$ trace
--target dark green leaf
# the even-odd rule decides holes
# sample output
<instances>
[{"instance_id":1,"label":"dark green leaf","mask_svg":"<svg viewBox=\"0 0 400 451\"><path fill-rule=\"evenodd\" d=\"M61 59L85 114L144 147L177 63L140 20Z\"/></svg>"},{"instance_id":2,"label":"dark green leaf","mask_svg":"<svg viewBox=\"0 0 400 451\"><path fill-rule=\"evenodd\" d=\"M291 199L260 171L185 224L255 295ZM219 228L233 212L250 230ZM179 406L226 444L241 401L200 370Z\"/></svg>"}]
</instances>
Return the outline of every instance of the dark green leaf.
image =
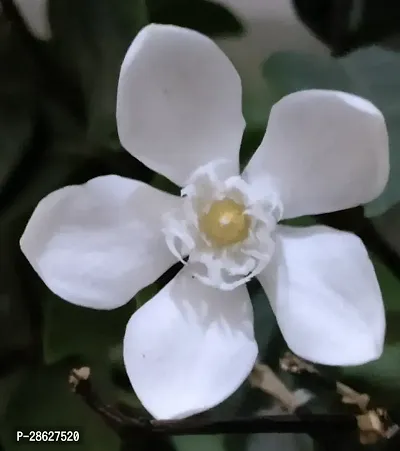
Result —
<instances>
[{"instance_id":1,"label":"dark green leaf","mask_svg":"<svg viewBox=\"0 0 400 451\"><path fill-rule=\"evenodd\" d=\"M242 140L240 152L240 162L241 170L245 170L244 169L259 146L265 133L265 129L261 128L254 128L246 127Z\"/></svg>"},{"instance_id":2,"label":"dark green leaf","mask_svg":"<svg viewBox=\"0 0 400 451\"><path fill-rule=\"evenodd\" d=\"M347 1L327 0L323 2L319 0L293 0L293 4L300 18L320 40L329 46L333 53L340 56L356 50L361 47L378 44L390 36L399 32L400 13L396 3L391 0L372 1L368 0Z\"/></svg>"},{"instance_id":3,"label":"dark green leaf","mask_svg":"<svg viewBox=\"0 0 400 451\"><path fill-rule=\"evenodd\" d=\"M177 437L173 439L173 442L177 451L202 451L206 450L211 451L224 451L225 449L223 445L223 436L219 435L209 436L189 436Z\"/></svg>"},{"instance_id":4,"label":"dark green leaf","mask_svg":"<svg viewBox=\"0 0 400 451\"><path fill-rule=\"evenodd\" d=\"M18 185L18 191L7 204L2 212L0 209L1 221L9 224L15 220L19 221L22 216L27 216L25 220L28 221L28 216L33 210L41 199L53 191L66 185L71 175L82 163L82 161L71 157L67 152L56 153L52 146L41 158L36 160L36 164L33 166L32 161L28 161L20 178L12 183ZM69 144L57 142L54 146L58 148ZM23 228L19 231L23 232Z\"/></svg>"},{"instance_id":5,"label":"dark green leaf","mask_svg":"<svg viewBox=\"0 0 400 451\"><path fill-rule=\"evenodd\" d=\"M135 297L136 307L137 310L139 308L154 296L157 294L160 289L160 287L159 283L155 282L144 288L139 292L138 292Z\"/></svg>"},{"instance_id":6,"label":"dark green leaf","mask_svg":"<svg viewBox=\"0 0 400 451\"><path fill-rule=\"evenodd\" d=\"M105 354L109 349L122 341L126 325L130 317L136 308L135 302L131 302L127 305L111 311L102 311L76 306L67 302L48 292L44 308L44 327L43 334L44 358L47 363L55 363L67 357L77 355L98 358Z\"/></svg>"},{"instance_id":7,"label":"dark green leaf","mask_svg":"<svg viewBox=\"0 0 400 451\"><path fill-rule=\"evenodd\" d=\"M343 381L349 383L349 385L356 387L360 391L365 392L376 398L376 402L382 402L385 406L389 408L400 402L400 381L399 377L400 371L400 343L393 345L386 345L382 356L376 361L363 365L355 367L347 367L342 369Z\"/></svg>"},{"instance_id":8,"label":"dark green leaf","mask_svg":"<svg viewBox=\"0 0 400 451\"><path fill-rule=\"evenodd\" d=\"M151 184L152 186L162 191L168 192L168 193L180 196L181 188L162 175L157 173L152 177Z\"/></svg>"},{"instance_id":9,"label":"dark green leaf","mask_svg":"<svg viewBox=\"0 0 400 451\"><path fill-rule=\"evenodd\" d=\"M106 427L100 417L89 409L78 396L72 393L68 385L68 375L71 368L67 365L60 365L56 366L37 368L27 375L22 385L9 404L2 436L7 451L20 450L32 450L32 444L22 444L16 442L15 429L47 428L59 430L75 429L80 428L82 440L79 444L53 443L49 449L54 450L62 449L66 450L103 451L118 451L120 444L120 440L110 428Z\"/></svg>"},{"instance_id":10,"label":"dark green leaf","mask_svg":"<svg viewBox=\"0 0 400 451\"><path fill-rule=\"evenodd\" d=\"M273 354L276 354L277 349L273 349L273 345L278 344L274 341L278 328L275 316L273 312L267 296L260 284L255 278L247 285L252 302L254 311L254 321L255 335L259 348L260 358L264 359L269 358L269 364L272 364Z\"/></svg>"},{"instance_id":11,"label":"dark green leaf","mask_svg":"<svg viewBox=\"0 0 400 451\"><path fill-rule=\"evenodd\" d=\"M146 8L143 0L50 0L49 11L53 37L49 44L50 50L49 56L57 60L60 69L78 82L84 96L87 109L86 115L88 120L88 140L97 144L106 145L115 139L115 113L117 81L121 64L126 51L139 30L146 22Z\"/></svg>"},{"instance_id":12,"label":"dark green leaf","mask_svg":"<svg viewBox=\"0 0 400 451\"><path fill-rule=\"evenodd\" d=\"M383 297L387 314L394 313L400 313L400 302L399 298L400 288L400 282L393 274L376 256L372 255L371 258L373 262ZM399 334L399 341L400 339L400 332Z\"/></svg>"},{"instance_id":13,"label":"dark green leaf","mask_svg":"<svg viewBox=\"0 0 400 451\"><path fill-rule=\"evenodd\" d=\"M19 387L24 377L25 373L25 369L19 369L8 375L0 378L0 425L2 424L4 415L6 414L9 402L15 392Z\"/></svg>"},{"instance_id":14,"label":"dark green leaf","mask_svg":"<svg viewBox=\"0 0 400 451\"><path fill-rule=\"evenodd\" d=\"M98 359L111 352L110 356L114 363L122 360L122 355L118 354L119 345L122 341L127 323L133 313L143 304L157 293L159 289L158 284L154 283L140 291L128 304L117 309L108 311L85 308L74 305L61 299L42 286L39 296L44 302L43 335L44 358L46 363L52 364L71 356L81 356L92 359Z\"/></svg>"},{"instance_id":15,"label":"dark green leaf","mask_svg":"<svg viewBox=\"0 0 400 451\"><path fill-rule=\"evenodd\" d=\"M400 236L398 232L400 228L400 203L398 203L395 205L384 214L373 219L373 223L379 234L400 257Z\"/></svg>"},{"instance_id":16,"label":"dark green leaf","mask_svg":"<svg viewBox=\"0 0 400 451\"><path fill-rule=\"evenodd\" d=\"M307 89L340 89L346 91L352 91L354 87L353 81L340 64L335 60L328 58L319 58L315 55L295 52L277 52L267 59L263 66L263 74L268 83L282 96L292 92Z\"/></svg>"},{"instance_id":17,"label":"dark green leaf","mask_svg":"<svg viewBox=\"0 0 400 451\"><path fill-rule=\"evenodd\" d=\"M23 351L31 347L33 339L33 334L29 311L30 306L27 301L25 288L21 280L21 269L23 266L23 258L18 246L19 239L24 225L21 221L13 221L9 223L4 222L0 224L0 356L16 350ZM6 372L9 364L14 366L14 362L1 362L3 367Z\"/></svg>"},{"instance_id":18,"label":"dark green leaf","mask_svg":"<svg viewBox=\"0 0 400 451\"><path fill-rule=\"evenodd\" d=\"M304 217L293 218L295 219L286 220L282 221L282 223L290 226L297 227L306 227L314 225L316 225L316 223L315 219L309 216L302 216Z\"/></svg>"},{"instance_id":19,"label":"dark green leaf","mask_svg":"<svg viewBox=\"0 0 400 451\"><path fill-rule=\"evenodd\" d=\"M192 0L189 2L185 0L147 0L149 15L149 21L154 23L171 24L193 29L211 37L223 36L224 37L232 35L236 36L242 34L243 28L239 20L225 6L213 1L207 0Z\"/></svg>"},{"instance_id":20,"label":"dark green leaf","mask_svg":"<svg viewBox=\"0 0 400 451\"><path fill-rule=\"evenodd\" d=\"M19 164L26 152L33 130L34 115L36 111L36 100L35 71L31 60L15 32L10 29L4 18L0 16L0 140L1 144L0 153L0 199L6 184Z\"/></svg>"}]
</instances>

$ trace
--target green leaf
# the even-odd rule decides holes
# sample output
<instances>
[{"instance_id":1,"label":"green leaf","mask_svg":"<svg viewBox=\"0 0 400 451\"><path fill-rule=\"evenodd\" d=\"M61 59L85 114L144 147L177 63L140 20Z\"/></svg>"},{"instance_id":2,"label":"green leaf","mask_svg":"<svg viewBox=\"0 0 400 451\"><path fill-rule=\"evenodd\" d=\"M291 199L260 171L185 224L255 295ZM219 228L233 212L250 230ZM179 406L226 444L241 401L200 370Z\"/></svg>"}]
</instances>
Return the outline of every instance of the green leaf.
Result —
<instances>
[{"instance_id":1,"label":"green leaf","mask_svg":"<svg viewBox=\"0 0 400 451\"><path fill-rule=\"evenodd\" d=\"M91 142L104 145L115 140L116 125L115 120L116 92L120 66L130 44L142 26L146 24L146 8L143 0L50 0L49 9L53 38L49 43L49 56L55 60L60 69L77 82L84 96L87 109L88 131L88 137Z\"/></svg>"},{"instance_id":2,"label":"green leaf","mask_svg":"<svg viewBox=\"0 0 400 451\"><path fill-rule=\"evenodd\" d=\"M384 301L387 314L394 313L400 313L400 302L399 298L400 288L400 282L393 274L386 265L381 262L377 256L371 255L371 257L377 276ZM400 339L400 333L399 336Z\"/></svg>"},{"instance_id":3,"label":"green leaf","mask_svg":"<svg viewBox=\"0 0 400 451\"><path fill-rule=\"evenodd\" d=\"M171 194L178 196L180 196L181 190L182 189L162 175L157 173L152 177L151 184L153 187Z\"/></svg>"},{"instance_id":4,"label":"green leaf","mask_svg":"<svg viewBox=\"0 0 400 451\"><path fill-rule=\"evenodd\" d=\"M102 311L76 306L67 302L48 292L44 307L44 321L43 336L44 358L46 363L51 364L70 356L88 356L92 358L99 358L107 353L109 349L122 341L126 325L130 317L136 308L135 301L117 309L109 311Z\"/></svg>"},{"instance_id":5,"label":"green leaf","mask_svg":"<svg viewBox=\"0 0 400 451\"><path fill-rule=\"evenodd\" d=\"M302 216L304 217L300 217L288 220L283 220L282 223L283 224L295 227L306 227L316 225L316 220L310 216Z\"/></svg>"},{"instance_id":6,"label":"green leaf","mask_svg":"<svg viewBox=\"0 0 400 451\"><path fill-rule=\"evenodd\" d=\"M328 58L322 58L311 54L292 52L276 52L266 60L263 66L263 75L266 83L274 88L279 93L281 97L293 92L306 89L339 89L347 91L354 89L353 81L344 69L342 65L335 60Z\"/></svg>"},{"instance_id":7,"label":"green leaf","mask_svg":"<svg viewBox=\"0 0 400 451\"><path fill-rule=\"evenodd\" d=\"M385 406L389 407L396 403L400 402L400 381L399 377L400 371L400 343L393 345L386 345L382 356L376 361L363 365L355 367L348 367L342 368L342 380L352 386L357 387L358 391L366 392L378 401L381 401Z\"/></svg>"},{"instance_id":8,"label":"green leaf","mask_svg":"<svg viewBox=\"0 0 400 451\"><path fill-rule=\"evenodd\" d=\"M256 128L246 127L242 140L241 144L240 153L240 163L241 171L243 171L253 155L261 143L263 137L265 133L265 128Z\"/></svg>"},{"instance_id":9,"label":"green leaf","mask_svg":"<svg viewBox=\"0 0 400 451\"><path fill-rule=\"evenodd\" d=\"M372 101L384 114L389 132L390 144L391 173L389 182L383 194L376 200L366 206L366 212L368 216L376 216L383 213L400 200L400 80L398 76L400 69L400 54L375 47L366 49L360 50L342 59L337 60L310 55L291 52L280 52L273 55L264 63L263 73L266 83L278 90L282 96L298 90L314 88L345 90L362 96Z\"/></svg>"},{"instance_id":10,"label":"green leaf","mask_svg":"<svg viewBox=\"0 0 400 451\"><path fill-rule=\"evenodd\" d=\"M188 2L185 0L147 0L149 19L150 22L166 24L171 24L196 30L211 37L224 36L240 36L243 32L243 27L238 18L230 11L225 6L213 1L207 0L192 0Z\"/></svg>"},{"instance_id":11,"label":"green leaf","mask_svg":"<svg viewBox=\"0 0 400 451\"><path fill-rule=\"evenodd\" d=\"M120 440L109 427L105 425L100 416L91 411L77 395L72 393L68 385L68 376L71 368L65 364L49 367L41 367L30 372L9 404L2 432L2 439L7 451L20 450L32 450L32 444L16 443L15 430L20 429L45 428L58 430L79 429L81 434L81 440L79 444L54 443L47 448L54 450L115 451L119 450Z\"/></svg>"},{"instance_id":12,"label":"green leaf","mask_svg":"<svg viewBox=\"0 0 400 451\"><path fill-rule=\"evenodd\" d=\"M29 307L26 298L25 286L21 281L21 269L23 265L22 260L22 254L18 246L19 239L24 226L24 221L0 222L0 354L11 352L17 350L23 352L31 346L33 340L31 322L29 316Z\"/></svg>"},{"instance_id":13,"label":"green leaf","mask_svg":"<svg viewBox=\"0 0 400 451\"><path fill-rule=\"evenodd\" d=\"M58 153L54 150L66 144L66 143L57 142L45 152L42 159L37 160L38 165L32 165L32 161L27 161L21 177L15 180L10 183L11 187L15 186L18 190L6 206L5 211L0 210L2 223L11 225L13 221L20 221L22 216L26 216L25 221L27 222L28 216L33 210L41 199L53 191L66 185L68 180L71 175L83 162L74 159L66 152L62 152Z\"/></svg>"},{"instance_id":14,"label":"green leaf","mask_svg":"<svg viewBox=\"0 0 400 451\"><path fill-rule=\"evenodd\" d=\"M254 313L254 322L255 336L259 349L260 358L264 359L272 356L278 350L272 348L277 344L274 340L279 329L277 325L276 319L266 294L260 283L255 278L249 283L247 284L248 290L252 301ZM269 364L273 363L269 359Z\"/></svg>"},{"instance_id":15,"label":"green leaf","mask_svg":"<svg viewBox=\"0 0 400 451\"><path fill-rule=\"evenodd\" d=\"M138 309L143 305L149 300L157 294L160 289L161 288L157 282L153 282L155 283L149 285L136 294L135 299L136 305L136 309Z\"/></svg>"},{"instance_id":16,"label":"green leaf","mask_svg":"<svg viewBox=\"0 0 400 451\"><path fill-rule=\"evenodd\" d=\"M32 62L17 34L6 23L4 17L0 16L0 59L2 63L0 67L0 183L0 196L4 194L3 190L24 156L33 132L33 125L36 108L35 103L36 99L35 72Z\"/></svg>"},{"instance_id":17,"label":"green leaf","mask_svg":"<svg viewBox=\"0 0 400 451\"><path fill-rule=\"evenodd\" d=\"M269 433L267 434L250 434L247 440L246 445L243 449L247 451L313 451L314 447L314 443L310 436L306 434L293 434L287 433L283 434L279 433ZM279 407L275 407L267 410L269 415L282 415L288 413ZM231 451L229 447L227 451Z\"/></svg>"},{"instance_id":18,"label":"green leaf","mask_svg":"<svg viewBox=\"0 0 400 451\"><path fill-rule=\"evenodd\" d=\"M25 369L18 369L10 374L1 378L0 381L0 426L3 422L3 418L7 411L8 406L11 399L14 394L19 387L24 378L25 373Z\"/></svg>"},{"instance_id":19,"label":"green leaf","mask_svg":"<svg viewBox=\"0 0 400 451\"><path fill-rule=\"evenodd\" d=\"M206 436L185 436L173 438L173 442L177 451L202 451L206 450L211 451L225 451L223 444L223 435L215 435L211 436L204 435Z\"/></svg>"}]
</instances>

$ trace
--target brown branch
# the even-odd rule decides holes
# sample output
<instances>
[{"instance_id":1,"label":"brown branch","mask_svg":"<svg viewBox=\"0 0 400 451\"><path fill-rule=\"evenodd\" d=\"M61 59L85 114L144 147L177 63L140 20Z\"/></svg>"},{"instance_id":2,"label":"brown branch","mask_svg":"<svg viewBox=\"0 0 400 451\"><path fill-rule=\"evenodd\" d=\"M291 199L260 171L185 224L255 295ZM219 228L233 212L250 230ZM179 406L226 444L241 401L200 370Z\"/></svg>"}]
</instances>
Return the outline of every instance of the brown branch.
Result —
<instances>
[{"instance_id":1,"label":"brown branch","mask_svg":"<svg viewBox=\"0 0 400 451\"><path fill-rule=\"evenodd\" d=\"M293 413L299 405L299 403L294 393L289 390L285 385L267 365L256 363L249 378L250 384L254 387L259 389L276 399L286 411Z\"/></svg>"},{"instance_id":2,"label":"brown branch","mask_svg":"<svg viewBox=\"0 0 400 451\"><path fill-rule=\"evenodd\" d=\"M292 353L288 351L280 361L280 368L297 376L305 375L321 385L335 389L343 404L355 406L359 411L356 417L359 430L359 439L361 444L374 444L381 440L389 440L396 436L400 433L400 426L394 423L386 409L374 405L369 395L364 393L359 393L355 390L339 381L334 381L329 379L324 375L312 364L301 359Z\"/></svg>"},{"instance_id":3,"label":"brown branch","mask_svg":"<svg viewBox=\"0 0 400 451\"><path fill-rule=\"evenodd\" d=\"M211 421L200 417L196 417L180 420L151 420L129 416L114 406L105 404L93 389L90 377L90 370L87 366L72 370L69 379L70 386L95 413L101 416L106 423L119 434L124 437L130 437L142 434L160 434L166 436L215 434L262 433L274 433L278 432L291 433L307 433L313 436L315 429L324 434L351 431L357 430L357 419L351 415L327 415L304 413L300 416L296 414L295 399L295 395L287 391L285 396L281 396L285 389L275 381L277 390L271 388L268 392L275 396L278 390L280 401L289 403L290 408L295 414L289 415L258 416L251 418L236 418L231 420ZM267 376L258 374L261 386L265 386L267 379L271 379L271 373ZM263 372L263 366L257 366L258 373ZM257 385L256 376L251 383Z\"/></svg>"}]
</instances>

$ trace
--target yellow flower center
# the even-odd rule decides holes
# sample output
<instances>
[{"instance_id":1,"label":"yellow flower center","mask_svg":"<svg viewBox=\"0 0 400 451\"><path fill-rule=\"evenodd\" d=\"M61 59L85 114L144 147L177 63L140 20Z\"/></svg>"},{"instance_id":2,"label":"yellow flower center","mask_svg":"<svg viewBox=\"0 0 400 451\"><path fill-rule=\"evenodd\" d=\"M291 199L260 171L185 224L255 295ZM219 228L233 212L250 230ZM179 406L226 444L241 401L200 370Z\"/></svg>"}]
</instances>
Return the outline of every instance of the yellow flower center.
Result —
<instances>
[{"instance_id":1,"label":"yellow flower center","mask_svg":"<svg viewBox=\"0 0 400 451\"><path fill-rule=\"evenodd\" d=\"M225 247L242 241L248 237L250 222L250 217L244 213L246 207L228 198L213 202L208 212L199 218L199 228L206 236L213 246L218 247Z\"/></svg>"}]
</instances>

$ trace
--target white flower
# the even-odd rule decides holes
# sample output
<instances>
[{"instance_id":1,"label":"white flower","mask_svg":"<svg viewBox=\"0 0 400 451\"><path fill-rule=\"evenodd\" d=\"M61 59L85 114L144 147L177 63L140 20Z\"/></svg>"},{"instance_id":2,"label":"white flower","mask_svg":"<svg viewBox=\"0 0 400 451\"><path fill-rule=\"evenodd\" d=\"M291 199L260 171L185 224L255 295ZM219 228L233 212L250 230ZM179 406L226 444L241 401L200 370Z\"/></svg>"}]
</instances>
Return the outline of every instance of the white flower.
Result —
<instances>
[{"instance_id":1,"label":"white flower","mask_svg":"<svg viewBox=\"0 0 400 451\"><path fill-rule=\"evenodd\" d=\"M120 139L125 148L143 163L183 187L183 198L167 194L143 183L113 175L98 177L78 186L68 186L45 197L36 208L21 239L22 250L37 273L54 293L73 304L100 309L113 309L126 303L141 289L151 283L180 258L189 255L188 262L172 281L134 314L128 323L124 340L124 360L131 383L144 406L157 418L181 418L206 410L220 403L237 389L250 373L258 353L254 337L252 307L245 283L249 275L256 275L267 293L285 339L294 352L312 361L335 365L360 364L377 358L382 352L385 328L384 310L379 286L365 247L357 236L322 226L300 228L278 225L277 220L344 209L368 202L381 193L388 179L388 138L383 116L369 101L342 92L315 90L294 93L282 99L272 109L265 137L243 174L239 177L239 149L245 124L241 111L241 86L239 76L226 56L207 37L187 29L151 24L142 30L131 45L122 64L117 97L117 120Z\"/></svg>"},{"instance_id":2,"label":"white flower","mask_svg":"<svg viewBox=\"0 0 400 451\"><path fill-rule=\"evenodd\" d=\"M51 31L48 13L48 0L14 0L14 2L17 7L27 26L30 31L37 39L44 40L50 39L51 35Z\"/></svg>"}]
</instances>

